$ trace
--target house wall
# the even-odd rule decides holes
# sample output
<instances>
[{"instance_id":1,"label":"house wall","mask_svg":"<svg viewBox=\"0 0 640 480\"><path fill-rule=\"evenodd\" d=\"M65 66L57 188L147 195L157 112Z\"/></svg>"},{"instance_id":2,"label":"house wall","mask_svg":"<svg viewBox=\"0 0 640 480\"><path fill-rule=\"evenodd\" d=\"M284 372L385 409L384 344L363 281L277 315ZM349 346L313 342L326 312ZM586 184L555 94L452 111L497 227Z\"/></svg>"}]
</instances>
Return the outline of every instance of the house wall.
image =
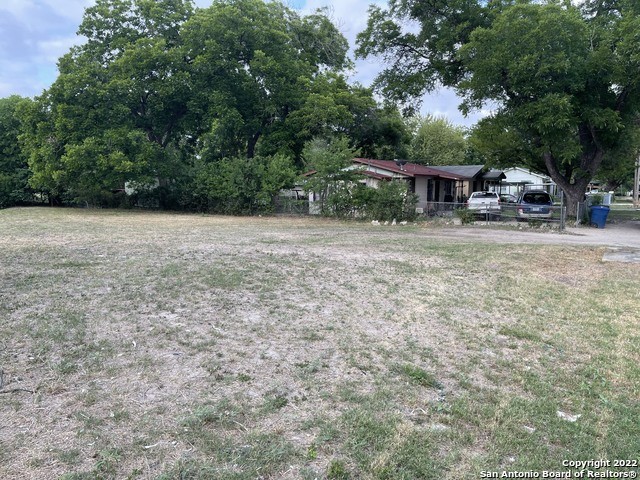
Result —
<instances>
[{"instance_id":1,"label":"house wall","mask_svg":"<svg viewBox=\"0 0 640 480\"><path fill-rule=\"evenodd\" d=\"M368 177L366 177L364 181L365 185L368 187L377 189L379 187L380 181L379 179Z\"/></svg>"},{"instance_id":2,"label":"house wall","mask_svg":"<svg viewBox=\"0 0 640 480\"><path fill-rule=\"evenodd\" d=\"M309 215L321 215L321 204L319 195L314 192L309 192L308 196L309 208Z\"/></svg>"},{"instance_id":3,"label":"house wall","mask_svg":"<svg viewBox=\"0 0 640 480\"><path fill-rule=\"evenodd\" d=\"M552 180L548 177L543 175L536 174L519 168L511 168L503 171L506 177L504 181L508 183L520 183L529 182L535 184L549 183Z\"/></svg>"},{"instance_id":4,"label":"house wall","mask_svg":"<svg viewBox=\"0 0 640 480\"><path fill-rule=\"evenodd\" d=\"M534 173L518 167L505 170L504 171L506 178L502 184L501 193L510 193L515 194L520 192L525 188L529 189L533 188L545 190L552 194L557 194L557 187L550 177Z\"/></svg>"},{"instance_id":5,"label":"house wall","mask_svg":"<svg viewBox=\"0 0 640 480\"><path fill-rule=\"evenodd\" d=\"M468 199L473 192L485 190L487 188L491 191L497 191L498 187L494 185L494 182L485 185L485 181L481 178L480 179L476 179L460 181L457 183L456 194L461 196L460 200L464 200ZM455 200L458 200L457 196Z\"/></svg>"},{"instance_id":6,"label":"house wall","mask_svg":"<svg viewBox=\"0 0 640 480\"><path fill-rule=\"evenodd\" d=\"M460 190L463 200L468 198L473 191L472 186L472 182L466 180L460 182L462 186Z\"/></svg>"},{"instance_id":7,"label":"house wall","mask_svg":"<svg viewBox=\"0 0 640 480\"><path fill-rule=\"evenodd\" d=\"M454 187L454 201L461 203L465 201L469 196L469 183L462 180L456 180Z\"/></svg>"},{"instance_id":8,"label":"house wall","mask_svg":"<svg viewBox=\"0 0 640 480\"><path fill-rule=\"evenodd\" d=\"M427 177L420 176L415 178L415 192L418 196L418 202L416 206L418 208L426 208L427 204L427 196L428 190L427 192L428 181Z\"/></svg>"}]
</instances>

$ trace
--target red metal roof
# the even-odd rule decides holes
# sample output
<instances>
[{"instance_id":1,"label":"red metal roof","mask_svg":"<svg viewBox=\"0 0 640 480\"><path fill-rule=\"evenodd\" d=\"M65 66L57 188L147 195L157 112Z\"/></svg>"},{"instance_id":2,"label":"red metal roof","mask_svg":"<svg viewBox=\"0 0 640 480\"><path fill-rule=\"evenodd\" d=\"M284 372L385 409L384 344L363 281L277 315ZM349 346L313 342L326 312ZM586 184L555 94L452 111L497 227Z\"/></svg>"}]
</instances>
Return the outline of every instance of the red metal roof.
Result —
<instances>
[{"instance_id":1,"label":"red metal roof","mask_svg":"<svg viewBox=\"0 0 640 480\"><path fill-rule=\"evenodd\" d=\"M367 170L361 170L360 172L362 175L367 176L373 178L384 180L390 180L394 178L390 175L387 175Z\"/></svg>"},{"instance_id":2,"label":"red metal roof","mask_svg":"<svg viewBox=\"0 0 640 480\"><path fill-rule=\"evenodd\" d=\"M354 162L373 167L387 170L391 172L398 173L412 177L421 176L438 177L448 179L457 180L462 179L458 176L432 167L411 163L407 163L401 166L400 166L394 161L359 158L355 158Z\"/></svg>"}]
</instances>

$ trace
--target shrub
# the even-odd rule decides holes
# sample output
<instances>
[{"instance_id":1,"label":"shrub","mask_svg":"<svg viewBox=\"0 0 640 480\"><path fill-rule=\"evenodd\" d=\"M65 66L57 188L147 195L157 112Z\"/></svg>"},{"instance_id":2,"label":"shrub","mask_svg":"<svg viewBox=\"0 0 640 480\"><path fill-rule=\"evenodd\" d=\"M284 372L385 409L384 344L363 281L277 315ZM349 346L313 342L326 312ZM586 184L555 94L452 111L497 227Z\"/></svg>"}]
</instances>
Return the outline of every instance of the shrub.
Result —
<instances>
[{"instance_id":1,"label":"shrub","mask_svg":"<svg viewBox=\"0 0 640 480\"><path fill-rule=\"evenodd\" d=\"M255 157L251 159L239 157L227 158L198 166L193 187L192 203L197 209L227 214L246 214L267 213L272 211L274 207L274 199L281 189L290 186L295 178L295 171L292 162L289 158L279 155L268 157Z\"/></svg>"},{"instance_id":2,"label":"shrub","mask_svg":"<svg viewBox=\"0 0 640 480\"><path fill-rule=\"evenodd\" d=\"M599 194L593 194L587 196L587 201L590 206L595 206L602 205L604 199L603 195Z\"/></svg>"},{"instance_id":3,"label":"shrub","mask_svg":"<svg viewBox=\"0 0 640 480\"><path fill-rule=\"evenodd\" d=\"M408 191L406 183L399 181L383 182L376 191L376 195L368 213L368 217L379 220L412 220L415 216L415 208L418 199L417 195Z\"/></svg>"},{"instance_id":4,"label":"shrub","mask_svg":"<svg viewBox=\"0 0 640 480\"><path fill-rule=\"evenodd\" d=\"M348 187L343 185L338 185L333 187L332 192L327 197L325 208L325 214L336 216L341 218L352 217L356 215L356 207L354 203L354 198L352 193Z\"/></svg>"},{"instance_id":5,"label":"shrub","mask_svg":"<svg viewBox=\"0 0 640 480\"><path fill-rule=\"evenodd\" d=\"M418 199L417 195L408 191L405 183L401 181L383 182L378 188L368 187L362 184L357 184L348 186L343 183L336 186L328 196L326 213L343 218L346 217L372 219L385 221L398 220L413 220L416 214L415 209Z\"/></svg>"},{"instance_id":6,"label":"shrub","mask_svg":"<svg viewBox=\"0 0 640 480\"><path fill-rule=\"evenodd\" d=\"M466 208L460 208L455 210L455 213L457 217L461 219L462 224L471 224L475 221L475 216L473 212L472 212Z\"/></svg>"}]
</instances>

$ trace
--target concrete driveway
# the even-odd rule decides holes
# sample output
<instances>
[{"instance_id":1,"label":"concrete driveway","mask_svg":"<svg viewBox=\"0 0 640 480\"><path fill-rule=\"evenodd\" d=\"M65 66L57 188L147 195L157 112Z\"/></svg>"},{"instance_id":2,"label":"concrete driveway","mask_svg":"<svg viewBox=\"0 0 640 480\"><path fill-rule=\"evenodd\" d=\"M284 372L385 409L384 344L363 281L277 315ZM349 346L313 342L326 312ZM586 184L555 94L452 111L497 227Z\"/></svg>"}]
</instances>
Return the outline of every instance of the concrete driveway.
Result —
<instances>
[{"instance_id":1,"label":"concrete driveway","mask_svg":"<svg viewBox=\"0 0 640 480\"><path fill-rule=\"evenodd\" d=\"M614 224L607 224L604 229L600 229L591 227L569 228L566 229L566 234L560 236L566 235L577 238L572 239L579 243L598 245L602 246L640 248L640 221L627 222Z\"/></svg>"},{"instance_id":2,"label":"concrete driveway","mask_svg":"<svg viewBox=\"0 0 640 480\"><path fill-rule=\"evenodd\" d=\"M538 229L531 228L525 225L517 227L518 224L512 224L513 228L505 228L486 226L446 228L432 232L437 236L449 236L464 239L481 239L503 243L534 243L587 245L636 248L640 249L640 222L626 222L615 224L607 224L604 229L586 226L566 228L563 232L553 229L542 228Z\"/></svg>"},{"instance_id":3,"label":"concrete driveway","mask_svg":"<svg viewBox=\"0 0 640 480\"><path fill-rule=\"evenodd\" d=\"M513 223L514 228L505 229L480 226L472 228L446 228L432 234L435 236L445 236L461 240L477 241L479 239L501 243L526 243L561 244L610 247L602 259L606 261L619 261L635 263L640 263L640 220L621 223L608 223L604 229L600 229L588 226L567 228L562 232L552 229L533 229L526 226L518 226Z\"/></svg>"}]
</instances>

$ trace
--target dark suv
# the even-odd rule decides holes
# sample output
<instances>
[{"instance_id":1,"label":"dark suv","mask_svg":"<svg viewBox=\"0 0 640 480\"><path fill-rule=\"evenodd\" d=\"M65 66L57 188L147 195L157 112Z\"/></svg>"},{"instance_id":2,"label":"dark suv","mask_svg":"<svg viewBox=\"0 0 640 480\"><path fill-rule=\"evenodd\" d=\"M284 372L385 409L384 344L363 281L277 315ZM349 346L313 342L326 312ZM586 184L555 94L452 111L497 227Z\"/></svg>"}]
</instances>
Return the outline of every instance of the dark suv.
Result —
<instances>
[{"instance_id":1,"label":"dark suv","mask_svg":"<svg viewBox=\"0 0 640 480\"><path fill-rule=\"evenodd\" d=\"M516 220L521 221L532 219L550 219L553 215L553 200L548 192L541 190L532 190L530 191L525 191L519 198L516 205Z\"/></svg>"}]
</instances>

